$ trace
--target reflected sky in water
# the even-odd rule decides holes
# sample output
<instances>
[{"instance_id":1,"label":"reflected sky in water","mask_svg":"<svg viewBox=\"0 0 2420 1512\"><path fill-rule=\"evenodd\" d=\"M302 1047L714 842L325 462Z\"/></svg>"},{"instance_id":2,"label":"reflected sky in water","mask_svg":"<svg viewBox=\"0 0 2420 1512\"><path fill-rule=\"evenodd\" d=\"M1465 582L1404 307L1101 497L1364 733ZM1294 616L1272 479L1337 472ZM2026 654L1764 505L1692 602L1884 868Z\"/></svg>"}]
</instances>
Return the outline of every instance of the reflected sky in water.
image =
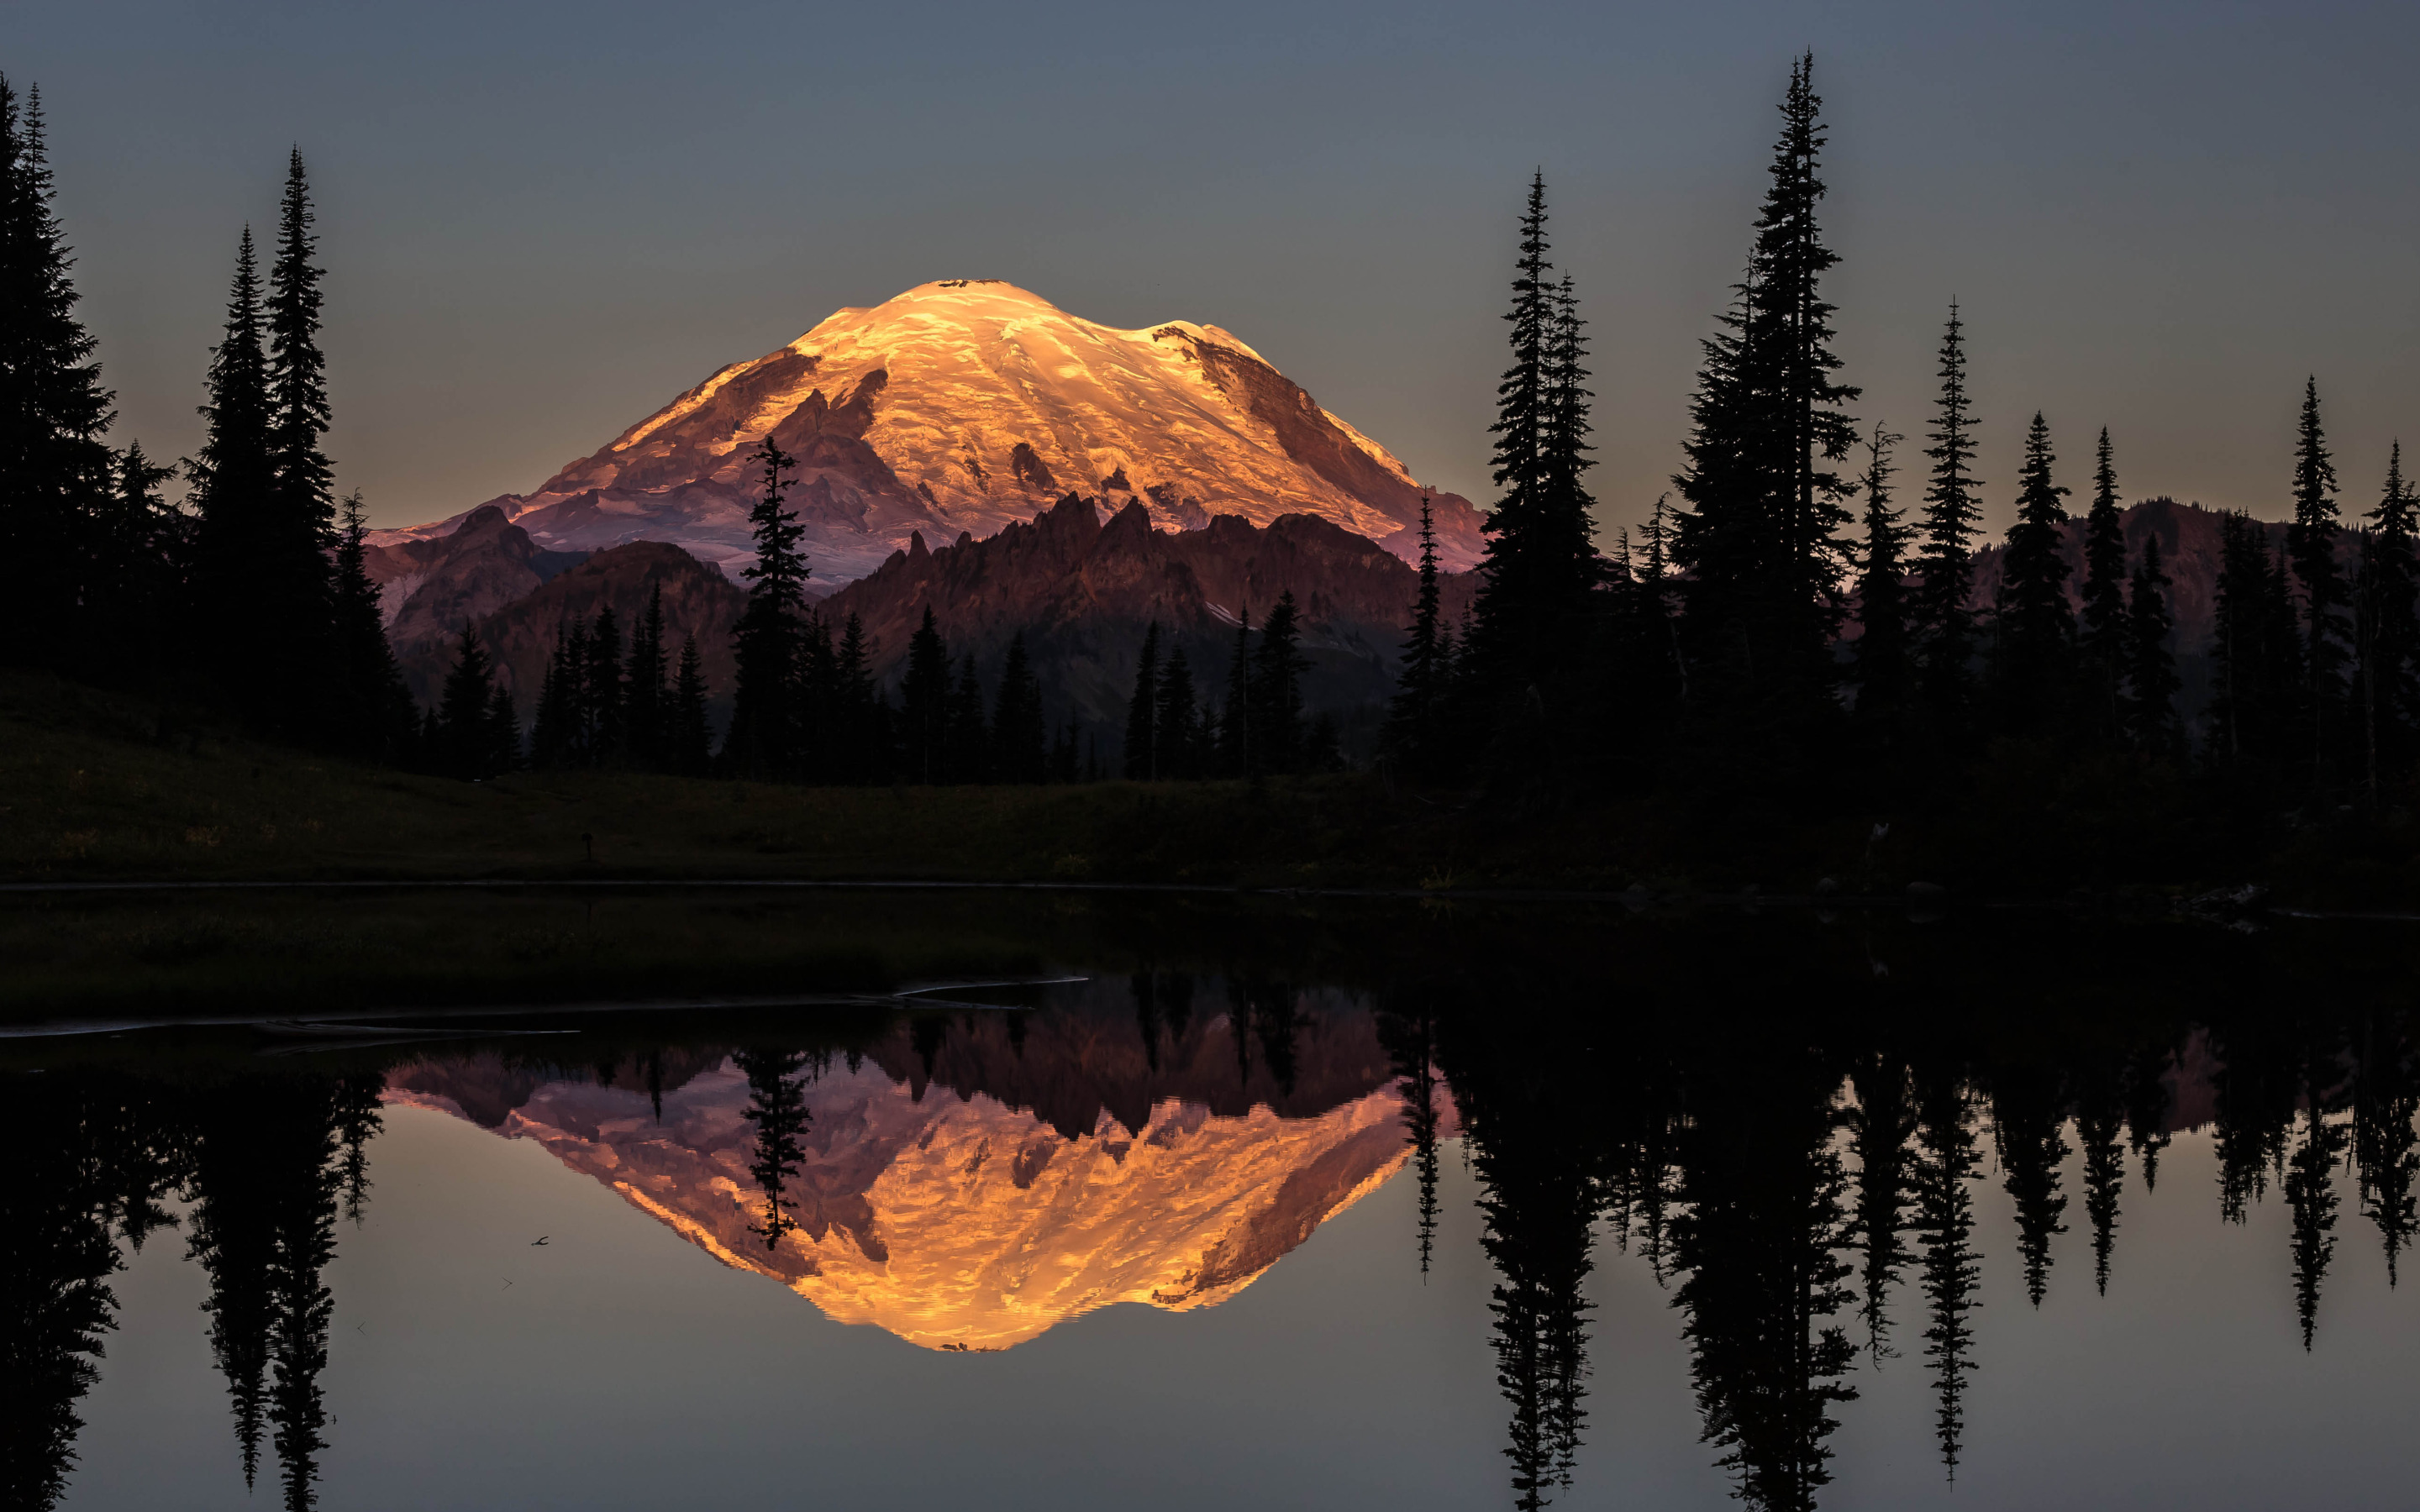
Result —
<instances>
[{"instance_id":1,"label":"reflected sky in water","mask_svg":"<svg viewBox=\"0 0 2420 1512\"><path fill-rule=\"evenodd\" d=\"M1662 985L1587 998L1585 976L1502 995L1155 970L1046 990L1030 1009L893 1015L838 1031L716 1023L262 1057L258 1039L8 1072L9 1138L34 1156L12 1185L10 1478L63 1474L62 1506L645 1507L744 1499L778 1504L1542 1505L1930 1507L2409 1505L2420 1316L2400 1273L2413 1229L2415 1050L2393 977L2345 983L2318 1008L2199 1002L2091 1011L2089 1031L1976 1001L1963 1012L1646 1014Z\"/></svg>"}]
</instances>

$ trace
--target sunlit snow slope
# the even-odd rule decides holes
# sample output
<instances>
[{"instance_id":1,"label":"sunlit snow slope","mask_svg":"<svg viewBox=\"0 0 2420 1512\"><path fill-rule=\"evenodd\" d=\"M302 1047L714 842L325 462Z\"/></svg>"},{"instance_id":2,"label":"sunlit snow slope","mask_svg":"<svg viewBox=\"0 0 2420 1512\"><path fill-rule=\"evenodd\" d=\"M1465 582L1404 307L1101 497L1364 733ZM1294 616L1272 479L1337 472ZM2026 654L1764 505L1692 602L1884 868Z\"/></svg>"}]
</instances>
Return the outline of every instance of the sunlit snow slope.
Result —
<instances>
[{"instance_id":1,"label":"sunlit snow slope","mask_svg":"<svg viewBox=\"0 0 2420 1512\"><path fill-rule=\"evenodd\" d=\"M640 1091L566 1080L541 1086L496 1127L504 1136L532 1139L724 1263L776 1278L842 1322L873 1324L927 1349L1002 1350L1104 1305L1129 1301L1177 1311L1216 1304L1243 1288L1330 1217L1389 1178L1407 1159L1401 1099L1389 1087L1308 1118L1282 1118L1264 1104L1225 1118L1172 1097L1159 1100L1137 1132L1104 1111L1094 1128L1073 1137L985 1094L916 1093L872 1064L818 1077L805 1092L811 1120L801 1171L786 1184L799 1227L764 1242L764 1199L751 1174L756 1129L743 1118L751 1088L728 1061L666 1095L660 1123ZM399 1075L386 1100L461 1113L442 1070Z\"/></svg>"},{"instance_id":2,"label":"sunlit snow slope","mask_svg":"<svg viewBox=\"0 0 2420 1512\"><path fill-rule=\"evenodd\" d=\"M792 504L805 524L816 580L828 585L864 575L921 529L929 540L988 535L1074 489L1115 509L1140 501L1161 530L1198 529L1218 514L1265 523L1284 514L1315 514L1410 558L1423 490L1389 452L1318 405L1240 340L1218 328L1178 320L1125 332L1073 316L1034 294L996 280L947 280L920 285L871 309L844 309L775 353L726 367L530 494L494 501L545 549L593 550L638 539L671 540L735 573L751 549L745 517L759 482L746 457L768 434L800 461ZM1455 571L1475 563L1480 545L1478 514L1459 496L1433 495L1445 564ZM381 534L389 542L445 532L449 521Z\"/></svg>"}]
</instances>

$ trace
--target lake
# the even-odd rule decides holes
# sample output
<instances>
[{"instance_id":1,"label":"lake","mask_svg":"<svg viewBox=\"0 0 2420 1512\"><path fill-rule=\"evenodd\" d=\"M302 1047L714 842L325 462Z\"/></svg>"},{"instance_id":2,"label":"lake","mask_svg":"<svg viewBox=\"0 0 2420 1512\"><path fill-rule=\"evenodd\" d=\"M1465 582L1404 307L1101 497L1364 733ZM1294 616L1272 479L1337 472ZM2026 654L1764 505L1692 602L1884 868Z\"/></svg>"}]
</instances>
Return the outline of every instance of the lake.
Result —
<instances>
[{"instance_id":1,"label":"lake","mask_svg":"<svg viewBox=\"0 0 2420 1512\"><path fill-rule=\"evenodd\" d=\"M2265 928L2064 914L1662 913L1597 904L899 893L790 899L658 896L52 903L0 921L20 974L3 1077L7 1504L63 1507L644 1508L718 1504L932 1506L1887 1508L2409 1506L2420 1309L2397 1283L2420 1227L2415 938L2406 925L2277 921Z\"/></svg>"}]
</instances>

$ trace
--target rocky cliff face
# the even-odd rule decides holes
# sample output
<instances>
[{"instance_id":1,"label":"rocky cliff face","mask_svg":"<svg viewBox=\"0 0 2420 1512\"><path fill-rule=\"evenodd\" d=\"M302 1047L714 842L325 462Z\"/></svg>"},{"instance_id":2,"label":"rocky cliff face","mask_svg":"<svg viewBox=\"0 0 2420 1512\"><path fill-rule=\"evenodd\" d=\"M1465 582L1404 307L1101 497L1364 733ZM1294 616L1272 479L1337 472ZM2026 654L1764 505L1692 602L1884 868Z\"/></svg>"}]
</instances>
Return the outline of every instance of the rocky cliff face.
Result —
<instances>
[{"instance_id":1,"label":"rocky cliff face","mask_svg":"<svg viewBox=\"0 0 2420 1512\"><path fill-rule=\"evenodd\" d=\"M685 637L695 638L709 688L718 701L728 698L736 670L732 635L746 601L744 593L721 573L675 546L659 542L637 542L601 551L556 576L535 592L478 621L480 636L497 658L500 677L526 713L533 710L547 664L566 622L593 623L601 608L613 610L626 653L658 587L666 626L666 666L669 678ZM443 660L408 668L407 674L442 681Z\"/></svg>"},{"instance_id":2,"label":"rocky cliff face","mask_svg":"<svg viewBox=\"0 0 2420 1512\"><path fill-rule=\"evenodd\" d=\"M875 308L841 310L783 349L721 369L590 456L569 464L529 494L490 501L545 549L596 550L641 539L670 540L734 574L751 554L745 515L760 486L746 456L767 436L799 459L798 508L820 580L837 585L868 573L919 531L935 540L987 536L1032 516L1068 489L1140 506L1157 529L1195 530L1222 516L1265 525L1285 515L1313 515L1410 558L1423 490L1389 453L1318 404L1233 334L1182 320L1125 332L1069 316L1038 296L994 280L949 280L919 285ZM1481 550L1478 512L1458 496L1432 495L1447 565L1466 569ZM391 547L446 533L451 520L376 537Z\"/></svg>"},{"instance_id":3,"label":"rocky cliff face","mask_svg":"<svg viewBox=\"0 0 2420 1512\"><path fill-rule=\"evenodd\" d=\"M380 591L389 637L414 697L426 702L433 697L454 655L462 629L529 597L560 573L583 560L582 553L552 551L540 547L499 507L489 505L471 512L448 533L424 538L395 539L368 544L364 564Z\"/></svg>"},{"instance_id":4,"label":"rocky cliff face","mask_svg":"<svg viewBox=\"0 0 2420 1512\"><path fill-rule=\"evenodd\" d=\"M1122 718L1144 627L1154 622L1187 650L1202 690L1216 693L1232 653L1238 617L1249 613L1256 628L1280 593L1294 592L1306 627L1313 707L1351 707L1386 697L1417 585L1416 570L1366 537L1311 515L1286 515L1260 527L1234 517L1216 517L1198 532L1159 530L1146 504L1129 501L1104 522L1102 503L1070 494L1029 523L1013 523L987 540L965 535L935 551L916 533L906 549L827 599L822 611L836 624L856 613L878 642L877 668L896 666L927 607L954 654L971 650L988 673L1012 635L1023 631L1055 709L1106 723ZM1458 618L1476 590L1466 573L1446 580L1446 611Z\"/></svg>"}]
</instances>

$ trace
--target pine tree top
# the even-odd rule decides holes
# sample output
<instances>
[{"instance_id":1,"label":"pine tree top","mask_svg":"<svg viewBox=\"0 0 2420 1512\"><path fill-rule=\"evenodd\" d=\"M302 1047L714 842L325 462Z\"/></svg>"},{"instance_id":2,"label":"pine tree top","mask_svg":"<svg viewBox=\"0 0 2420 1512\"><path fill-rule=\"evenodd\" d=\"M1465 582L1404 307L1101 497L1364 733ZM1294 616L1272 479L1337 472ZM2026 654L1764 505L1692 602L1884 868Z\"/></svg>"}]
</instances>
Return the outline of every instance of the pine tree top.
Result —
<instances>
[{"instance_id":1,"label":"pine tree top","mask_svg":"<svg viewBox=\"0 0 2420 1512\"><path fill-rule=\"evenodd\" d=\"M2306 378L2306 389L2299 421L2293 483L2296 524L2304 530L2333 533L2338 515L2335 498L2338 484L2321 424L2315 376Z\"/></svg>"},{"instance_id":2,"label":"pine tree top","mask_svg":"<svg viewBox=\"0 0 2420 1512\"><path fill-rule=\"evenodd\" d=\"M2408 542L2415 535L2414 500L2412 486L2401 473L2399 439L2391 445L2389 467L2380 504L2367 517L2375 525L2381 538Z\"/></svg>"}]
</instances>

